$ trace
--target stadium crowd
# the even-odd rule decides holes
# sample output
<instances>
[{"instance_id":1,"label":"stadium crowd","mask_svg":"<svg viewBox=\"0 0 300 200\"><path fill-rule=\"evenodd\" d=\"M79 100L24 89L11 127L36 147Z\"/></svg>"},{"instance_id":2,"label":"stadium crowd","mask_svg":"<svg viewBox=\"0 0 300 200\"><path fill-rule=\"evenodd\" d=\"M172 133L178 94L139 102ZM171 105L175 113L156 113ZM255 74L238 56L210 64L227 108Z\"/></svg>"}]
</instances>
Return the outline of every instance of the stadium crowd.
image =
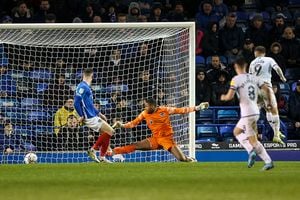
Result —
<instances>
[{"instance_id":1,"label":"stadium crowd","mask_svg":"<svg viewBox=\"0 0 300 200\"><path fill-rule=\"evenodd\" d=\"M207 100L213 106L237 106L237 99L227 102L220 101L220 96L226 93L229 87L229 83L234 74L232 64L235 59L242 56L250 63L254 58L253 51L255 46L261 45L268 49L267 56L272 57L280 66L288 79L288 83L281 83L279 77L274 73L273 78L273 87L278 103L281 119L292 134L288 135L288 139L300 139L300 21L300 1L270 0L255 0L251 1L237 0L205 0L199 1L187 0L183 1L167 0L142 0L138 1L122 0L28 0L21 1L0 0L0 15L1 23L72 23L143 22L172 22L195 21L197 26L196 39L197 67L195 85L196 104ZM129 58L124 58L120 49L111 49L111 55L103 60L93 60L100 62L105 62L102 67L108 67L95 75L103 79L105 83L110 83L123 89L113 92L105 98L113 109L109 112L114 115L110 122L121 119L127 121L137 114L132 112L132 107L141 108L142 98L156 96L162 106L164 104L173 105L163 89L154 90L155 86L152 78L156 60L155 44L160 42L156 41L152 43L140 43L136 55ZM29 81L23 88L29 96L23 96L23 98L34 98L42 96L43 104L48 106L53 104L56 109L53 113L55 117L55 135L71 135L66 133L72 132L75 138L87 137L89 142L93 136L93 132L79 137L77 128L81 125L76 122L76 114L73 107L68 105L73 95L73 88L68 84L73 84L71 78L80 78L80 73L75 72L66 64L66 60L62 58L56 60L55 64L51 69L55 79L45 88ZM30 73L36 67L30 62L24 62L19 69ZM10 71L6 63L2 62L0 70L1 80ZM40 96L36 96L30 90L39 86L41 90ZM1 90L0 97L3 99L12 94ZM60 90L65 98L57 98L56 90ZM67 143L68 138L55 138L63 143ZM124 98L127 94L130 90L132 99ZM87 53L98 55L99 52L91 50ZM5 118L6 113L0 113L0 120ZM3 119L3 129L8 125ZM78 148L66 146L67 149ZM101 101L99 107L105 103ZM174 78L170 73L169 78Z\"/></svg>"}]
</instances>

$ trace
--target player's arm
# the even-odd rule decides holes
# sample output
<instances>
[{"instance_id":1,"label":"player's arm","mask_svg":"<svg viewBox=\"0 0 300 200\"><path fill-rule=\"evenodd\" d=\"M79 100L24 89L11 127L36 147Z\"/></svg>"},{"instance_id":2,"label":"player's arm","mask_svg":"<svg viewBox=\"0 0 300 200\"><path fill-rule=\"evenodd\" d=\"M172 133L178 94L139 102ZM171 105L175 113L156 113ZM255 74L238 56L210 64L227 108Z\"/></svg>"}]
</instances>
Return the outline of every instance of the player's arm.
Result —
<instances>
[{"instance_id":1,"label":"player's arm","mask_svg":"<svg viewBox=\"0 0 300 200\"><path fill-rule=\"evenodd\" d=\"M236 85L234 80L233 78L230 84L230 88L227 93L228 94L222 94L220 98L221 101L229 101L233 99L235 94L236 89Z\"/></svg>"},{"instance_id":2,"label":"player's arm","mask_svg":"<svg viewBox=\"0 0 300 200\"><path fill-rule=\"evenodd\" d=\"M79 123L83 121L84 115L82 105L82 97L79 93L78 95L76 90L76 94L74 100L74 107L79 116L79 120L78 118Z\"/></svg>"},{"instance_id":3,"label":"player's arm","mask_svg":"<svg viewBox=\"0 0 300 200\"><path fill-rule=\"evenodd\" d=\"M119 121L118 121L111 127L116 128L133 128L137 126L137 125L141 123L142 120L144 120L144 117L143 112L138 116L133 120L134 121L128 122L124 124Z\"/></svg>"},{"instance_id":4,"label":"player's arm","mask_svg":"<svg viewBox=\"0 0 300 200\"><path fill-rule=\"evenodd\" d=\"M184 114L196 111L203 110L207 109L209 107L209 103L207 102L203 102L198 105L193 107L184 107L180 108L172 107L167 107L168 113L171 114Z\"/></svg>"},{"instance_id":5,"label":"player's arm","mask_svg":"<svg viewBox=\"0 0 300 200\"><path fill-rule=\"evenodd\" d=\"M273 68L276 72L280 78L283 82L286 82L286 79L281 69L278 65L274 66Z\"/></svg>"}]
</instances>

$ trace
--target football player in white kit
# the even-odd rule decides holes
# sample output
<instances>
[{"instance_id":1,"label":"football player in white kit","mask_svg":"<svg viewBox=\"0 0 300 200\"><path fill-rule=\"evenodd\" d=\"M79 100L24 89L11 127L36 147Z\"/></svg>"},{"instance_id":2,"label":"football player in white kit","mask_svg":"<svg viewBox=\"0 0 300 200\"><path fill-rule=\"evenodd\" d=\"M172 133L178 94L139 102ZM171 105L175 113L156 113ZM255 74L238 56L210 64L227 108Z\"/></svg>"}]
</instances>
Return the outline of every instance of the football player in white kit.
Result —
<instances>
[{"instance_id":1,"label":"football player in white kit","mask_svg":"<svg viewBox=\"0 0 300 200\"><path fill-rule=\"evenodd\" d=\"M268 84L270 88L271 87L272 87L271 81L272 73L272 69L274 69L279 76L282 81L286 83L286 78L285 78L281 69L272 57L265 57L266 49L262 46L257 46L254 51L255 57L256 57L250 64L249 69L249 73L254 75L258 77ZM279 115L276 98L273 91L271 91L271 99L272 109L268 111L267 109L266 112L266 117L268 121L274 132L273 142L282 143L284 142L280 139L286 138L285 137L280 131L280 120ZM266 98L264 93L262 92L260 95L264 100L264 102Z\"/></svg>"},{"instance_id":2,"label":"football player in white kit","mask_svg":"<svg viewBox=\"0 0 300 200\"><path fill-rule=\"evenodd\" d=\"M267 109L271 109L272 107L270 100L271 88L265 83L260 79L253 75L246 73L247 64L243 58L237 59L234 64L234 68L237 74L232 80L230 84L230 88L226 94L221 95L221 101L228 101L234 98L235 92L239 97L240 106L241 112L241 117L233 131L236 138L239 142L247 151L249 155L248 164L249 169L254 165L257 155L266 163L262 169L263 170L268 170L274 167L273 163L270 157L266 151L264 147L257 139L257 122L260 114L258 104L257 106L258 93L260 89L266 93Z\"/></svg>"}]
</instances>

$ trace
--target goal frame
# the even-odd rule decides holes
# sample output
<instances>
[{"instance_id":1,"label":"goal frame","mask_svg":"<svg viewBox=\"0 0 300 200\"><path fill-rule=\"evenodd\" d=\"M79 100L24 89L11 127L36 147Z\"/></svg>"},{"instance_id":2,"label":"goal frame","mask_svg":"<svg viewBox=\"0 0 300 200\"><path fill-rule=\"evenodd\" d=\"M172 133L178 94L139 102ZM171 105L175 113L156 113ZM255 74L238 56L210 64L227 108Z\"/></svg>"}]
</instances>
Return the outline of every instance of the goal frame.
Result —
<instances>
[{"instance_id":1,"label":"goal frame","mask_svg":"<svg viewBox=\"0 0 300 200\"><path fill-rule=\"evenodd\" d=\"M189 106L195 106L195 45L195 22L160 22L158 23L148 22L146 23L54 23L52 24L48 23L42 24L38 23L34 24L0 24L0 29L61 29L102 29L107 28L111 29L130 28L164 28L189 28ZM189 147L188 145L189 152L189 156L195 157L195 112L191 112L189 115Z\"/></svg>"}]
</instances>

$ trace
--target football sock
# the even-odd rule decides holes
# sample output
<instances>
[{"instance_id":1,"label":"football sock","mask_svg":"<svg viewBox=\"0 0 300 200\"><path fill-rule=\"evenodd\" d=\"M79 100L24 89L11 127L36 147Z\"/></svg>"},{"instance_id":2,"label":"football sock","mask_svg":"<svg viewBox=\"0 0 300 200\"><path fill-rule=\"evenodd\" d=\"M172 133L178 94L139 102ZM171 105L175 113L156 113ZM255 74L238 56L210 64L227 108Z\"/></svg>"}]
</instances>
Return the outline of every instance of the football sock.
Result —
<instances>
[{"instance_id":1,"label":"football sock","mask_svg":"<svg viewBox=\"0 0 300 200\"><path fill-rule=\"evenodd\" d=\"M114 154L125 154L130 153L134 151L135 151L135 145L126 145L128 146L118 147L114 148L113 150Z\"/></svg>"},{"instance_id":2,"label":"football sock","mask_svg":"<svg viewBox=\"0 0 300 200\"><path fill-rule=\"evenodd\" d=\"M104 132L104 133L101 134L101 138L102 140L101 145L100 156L105 156L110 142L111 135L108 135L110 134Z\"/></svg>"},{"instance_id":3,"label":"football sock","mask_svg":"<svg viewBox=\"0 0 300 200\"><path fill-rule=\"evenodd\" d=\"M273 115L273 118L274 128L276 132L273 133L278 133L280 129L280 120L279 115Z\"/></svg>"},{"instance_id":4,"label":"football sock","mask_svg":"<svg viewBox=\"0 0 300 200\"><path fill-rule=\"evenodd\" d=\"M238 135L237 134L236 138L239 142L246 150L248 153L249 154L253 149L253 148L248 139L245 135L245 134L242 133Z\"/></svg>"},{"instance_id":5,"label":"football sock","mask_svg":"<svg viewBox=\"0 0 300 200\"><path fill-rule=\"evenodd\" d=\"M275 124L273 120L274 120L274 118L271 112L266 112L266 117L274 133L274 137L275 136L277 132L275 128Z\"/></svg>"},{"instance_id":6,"label":"football sock","mask_svg":"<svg viewBox=\"0 0 300 200\"><path fill-rule=\"evenodd\" d=\"M258 156L266 163L271 163L272 161L270 157L265 149L262 144L258 141L257 140L256 146L255 144L254 149Z\"/></svg>"},{"instance_id":7,"label":"football sock","mask_svg":"<svg viewBox=\"0 0 300 200\"><path fill-rule=\"evenodd\" d=\"M102 135L106 132L102 132L99 136L96 142L93 146L92 148L95 150L99 150L101 145L102 145L103 139L104 136Z\"/></svg>"}]
</instances>

